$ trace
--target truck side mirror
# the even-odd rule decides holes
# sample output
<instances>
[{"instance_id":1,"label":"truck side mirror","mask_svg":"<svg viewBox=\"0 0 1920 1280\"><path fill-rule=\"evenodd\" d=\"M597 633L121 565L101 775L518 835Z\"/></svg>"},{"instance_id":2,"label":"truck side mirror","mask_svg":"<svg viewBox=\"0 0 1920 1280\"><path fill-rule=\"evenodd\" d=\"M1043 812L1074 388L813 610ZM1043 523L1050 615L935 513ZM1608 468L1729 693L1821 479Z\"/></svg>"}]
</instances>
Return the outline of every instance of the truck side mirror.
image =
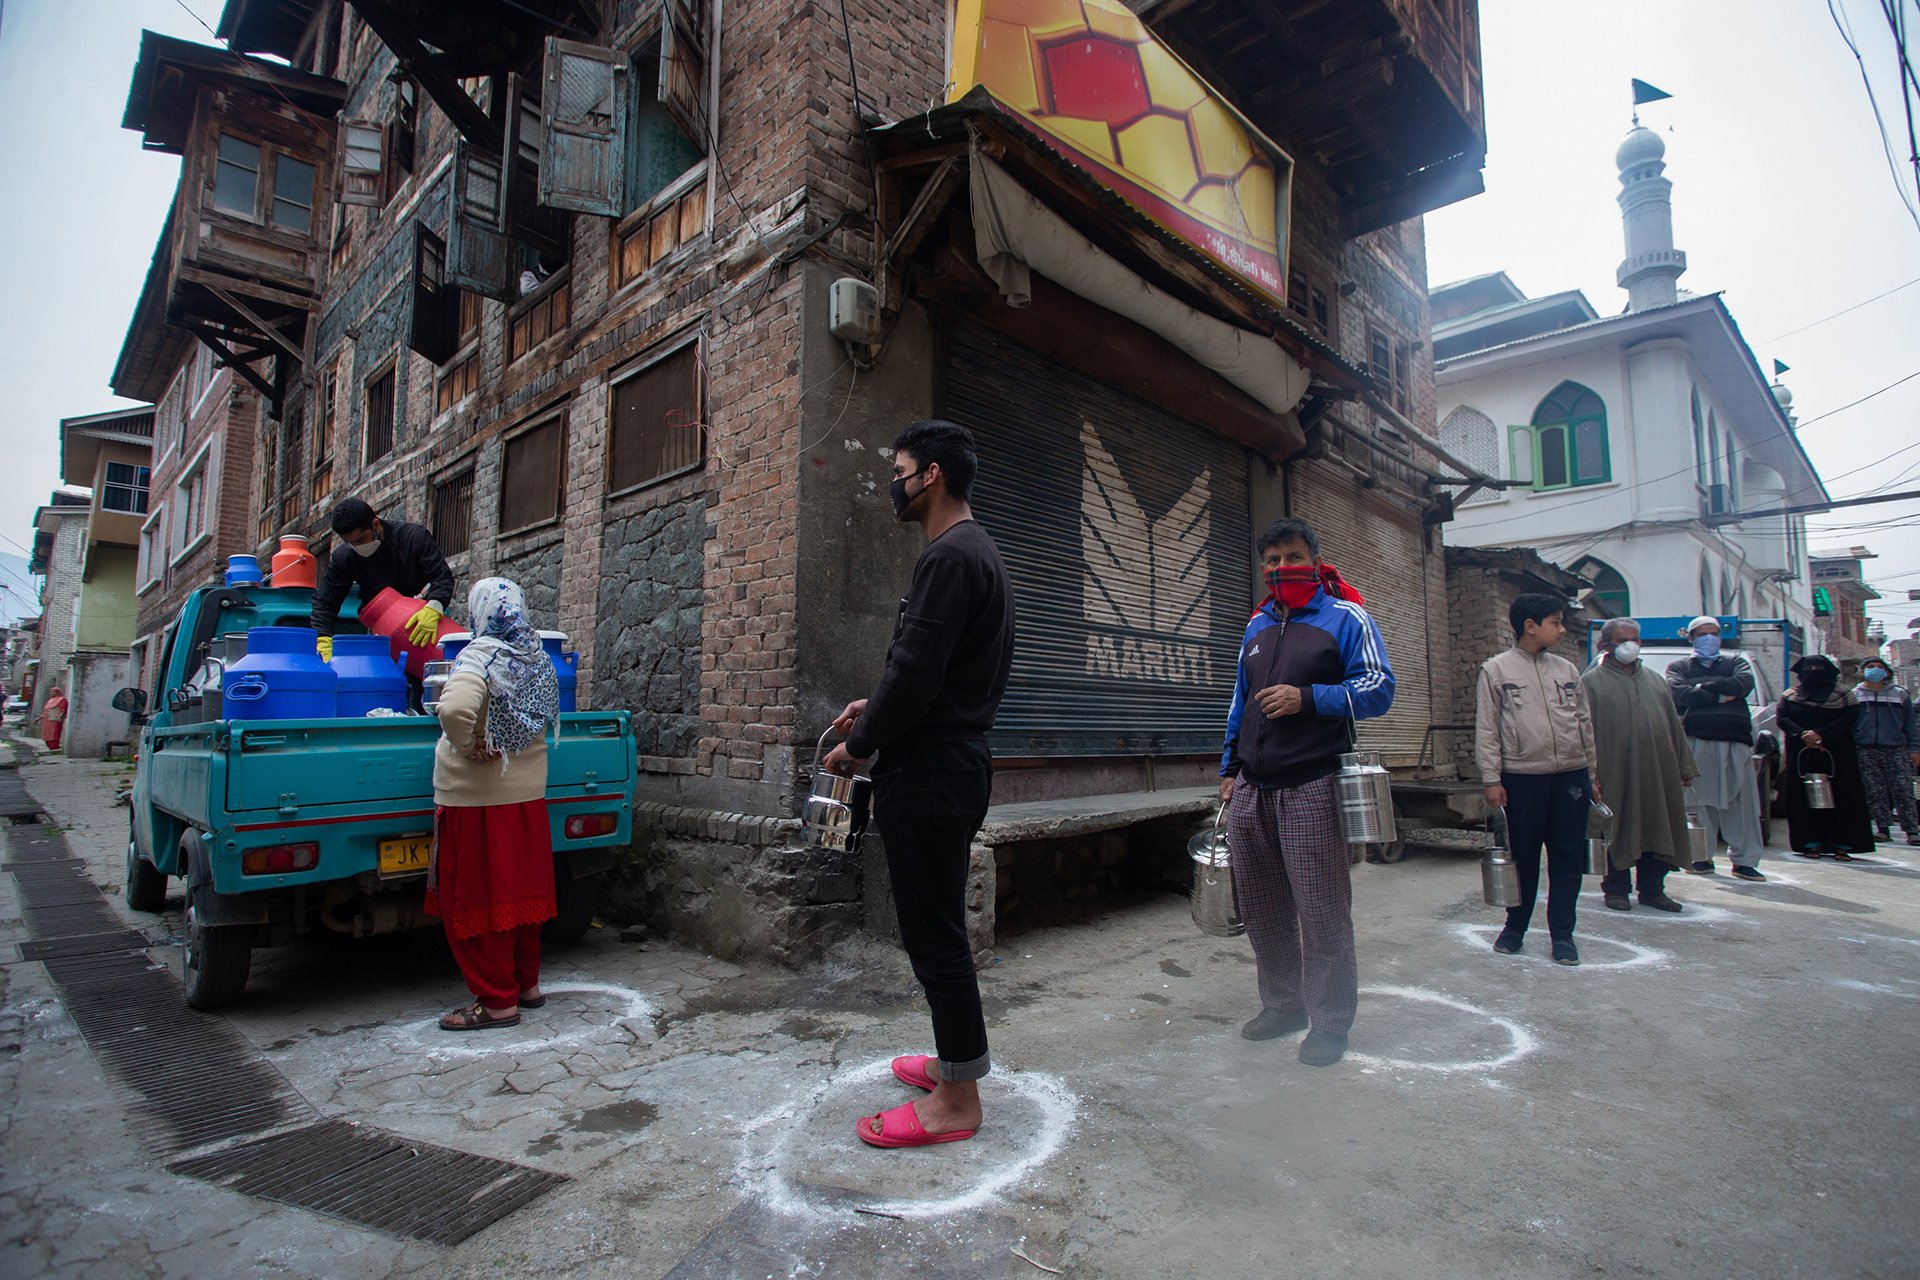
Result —
<instances>
[{"instance_id":1,"label":"truck side mirror","mask_svg":"<svg viewBox=\"0 0 1920 1280\"><path fill-rule=\"evenodd\" d=\"M125 687L116 692L111 701L111 706L116 710L132 714L139 714L145 711L148 701L146 691L133 687Z\"/></svg>"}]
</instances>

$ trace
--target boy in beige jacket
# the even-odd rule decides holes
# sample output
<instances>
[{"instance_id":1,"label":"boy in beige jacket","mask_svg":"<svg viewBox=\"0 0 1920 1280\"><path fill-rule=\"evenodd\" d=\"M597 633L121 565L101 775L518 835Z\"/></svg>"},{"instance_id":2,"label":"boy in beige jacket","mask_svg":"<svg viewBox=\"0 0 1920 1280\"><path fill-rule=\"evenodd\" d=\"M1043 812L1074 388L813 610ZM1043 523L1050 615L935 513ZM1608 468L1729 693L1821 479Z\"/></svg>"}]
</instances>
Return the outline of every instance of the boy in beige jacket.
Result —
<instances>
[{"instance_id":1,"label":"boy in beige jacket","mask_svg":"<svg viewBox=\"0 0 1920 1280\"><path fill-rule=\"evenodd\" d=\"M1505 927L1493 944L1496 953L1513 954L1521 950L1537 897L1542 846L1546 848L1549 889L1547 916L1554 962L1577 966L1580 957L1572 939L1582 878L1588 814L1599 788L1595 784L1595 738L1580 672L1571 662L1549 651L1565 636L1563 599L1533 592L1517 597L1508 612L1515 636L1514 647L1484 662L1478 682L1475 757L1489 803L1505 809L1512 855L1518 871L1522 902L1509 910Z\"/></svg>"}]
</instances>

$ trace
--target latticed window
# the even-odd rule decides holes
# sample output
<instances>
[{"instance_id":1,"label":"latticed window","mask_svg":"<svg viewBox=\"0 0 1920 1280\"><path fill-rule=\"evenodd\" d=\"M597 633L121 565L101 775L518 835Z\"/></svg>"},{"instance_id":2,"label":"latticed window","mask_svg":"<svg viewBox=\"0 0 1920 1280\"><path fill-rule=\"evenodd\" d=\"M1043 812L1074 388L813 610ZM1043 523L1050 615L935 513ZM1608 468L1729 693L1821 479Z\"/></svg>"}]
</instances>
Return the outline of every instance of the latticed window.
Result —
<instances>
[{"instance_id":1,"label":"latticed window","mask_svg":"<svg viewBox=\"0 0 1920 1280\"><path fill-rule=\"evenodd\" d=\"M1611 479L1606 416L1603 402L1596 393L1578 383L1564 382L1539 403L1530 425L1509 427L1509 443L1513 478L1530 483L1535 490L1549 490L1603 483Z\"/></svg>"},{"instance_id":2,"label":"latticed window","mask_svg":"<svg viewBox=\"0 0 1920 1280\"><path fill-rule=\"evenodd\" d=\"M699 344L690 342L615 384L612 395L608 491L619 492L661 477L699 466L703 459L703 441Z\"/></svg>"},{"instance_id":3,"label":"latticed window","mask_svg":"<svg viewBox=\"0 0 1920 1280\"><path fill-rule=\"evenodd\" d=\"M393 448L395 424L395 366L390 366L369 381L366 388L365 421L365 461L370 464L386 456Z\"/></svg>"},{"instance_id":4,"label":"latticed window","mask_svg":"<svg viewBox=\"0 0 1920 1280\"><path fill-rule=\"evenodd\" d=\"M436 541L445 555L451 556L471 549L475 471L470 467L464 471L435 484L431 496L431 527Z\"/></svg>"},{"instance_id":5,"label":"latticed window","mask_svg":"<svg viewBox=\"0 0 1920 1280\"><path fill-rule=\"evenodd\" d=\"M1459 406L1450 413L1440 427L1439 440L1442 448L1483 474L1497 478L1500 473L1498 434L1497 426L1489 416L1468 406ZM1460 505L1469 505L1500 500L1503 495L1499 490L1481 489Z\"/></svg>"},{"instance_id":6,"label":"latticed window","mask_svg":"<svg viewBox=\"0 0 1920 1280\"><path fill-rule=\"evenodd\" d=\"M508 440L503 451L499 527L503 535L530 528L557 518L560 508L564 430L563 418L556 416L531 428Z\"/></svg>"}]
</instances>

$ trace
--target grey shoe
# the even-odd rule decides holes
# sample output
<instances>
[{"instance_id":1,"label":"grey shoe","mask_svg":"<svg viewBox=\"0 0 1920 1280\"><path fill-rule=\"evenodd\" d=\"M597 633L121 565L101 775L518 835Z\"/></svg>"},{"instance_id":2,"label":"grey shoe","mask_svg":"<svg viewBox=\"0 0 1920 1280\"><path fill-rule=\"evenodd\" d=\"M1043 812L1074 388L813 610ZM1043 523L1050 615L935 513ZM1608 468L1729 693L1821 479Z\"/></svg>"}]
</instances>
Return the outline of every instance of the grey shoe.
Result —
<instances>
[{"instance_id":1,"label":"grey shoe","mask_svg":"<svg viewBox=\"0 0 1920 1280\"><path fill-rule=\"evenodd\" d=\"M1309 1014L1301 1007L1289 1011L1267 1008L1243 1025L1241 1036L1249 1040L1264 1040L1306 1029L1309 1025Z\"/></svg>"},{"instance_id":2,"label":"grey shoe","mask_svg":"<svg viewBox=\"0 0 1920 1280\"><path fill-rule=\"evenodd\" d=\"M1347 1036L1314 1029L1302 1041L1297 1059L1303 1064L1311 1066L1327 1066L1337 1062L1343 1057L1347 1049Z\"/></svg>"}]
</instances>

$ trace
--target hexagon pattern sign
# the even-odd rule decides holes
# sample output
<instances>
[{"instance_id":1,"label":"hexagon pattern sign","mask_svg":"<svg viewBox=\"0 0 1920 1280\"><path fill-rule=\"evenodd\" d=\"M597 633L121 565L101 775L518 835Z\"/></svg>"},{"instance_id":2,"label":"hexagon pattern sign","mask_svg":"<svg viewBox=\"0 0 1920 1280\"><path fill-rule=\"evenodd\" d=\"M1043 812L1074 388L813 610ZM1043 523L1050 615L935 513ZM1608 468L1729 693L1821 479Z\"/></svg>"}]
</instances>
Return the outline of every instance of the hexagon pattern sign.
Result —
<instances>
[{"instance_id":1,"label":"hexagon pattern sign","mask_svg":"<svg viewBox=\"0 0 1920 1280\"><path fill-rule=\"evenodd\" d=\"M1291 160L1149 31L1121 0L958 0L953 33L949 102L979 86L1037 130L1050 146L1164 229L1198 249L1253 290L1277 303L1284 303Z\"/></svg>"}]
</instances>

